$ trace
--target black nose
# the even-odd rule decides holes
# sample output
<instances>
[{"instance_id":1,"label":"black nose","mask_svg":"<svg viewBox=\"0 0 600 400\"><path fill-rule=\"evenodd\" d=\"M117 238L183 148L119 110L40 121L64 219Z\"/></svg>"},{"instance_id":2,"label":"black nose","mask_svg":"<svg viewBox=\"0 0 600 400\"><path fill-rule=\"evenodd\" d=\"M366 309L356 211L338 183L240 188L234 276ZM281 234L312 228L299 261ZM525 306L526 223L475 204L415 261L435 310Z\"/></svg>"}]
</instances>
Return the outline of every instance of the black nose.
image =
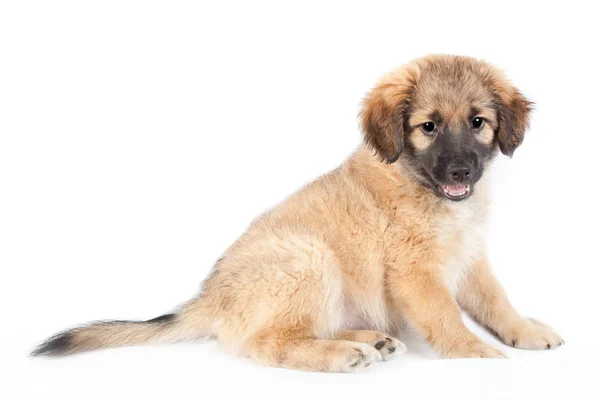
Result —
<instances>
[{"instance_id":1,"label":"black nose","mask_svg":"<svg viewBox=\"0 0 600 400\"><path fill-rule=\"evenodd\" d=\"M470 179L472 175L472 170L470 166L464 165L458 165L452 167L448 169L448 179L453 182L460 183L466 182Z\"/></svg>"}]
</instances>

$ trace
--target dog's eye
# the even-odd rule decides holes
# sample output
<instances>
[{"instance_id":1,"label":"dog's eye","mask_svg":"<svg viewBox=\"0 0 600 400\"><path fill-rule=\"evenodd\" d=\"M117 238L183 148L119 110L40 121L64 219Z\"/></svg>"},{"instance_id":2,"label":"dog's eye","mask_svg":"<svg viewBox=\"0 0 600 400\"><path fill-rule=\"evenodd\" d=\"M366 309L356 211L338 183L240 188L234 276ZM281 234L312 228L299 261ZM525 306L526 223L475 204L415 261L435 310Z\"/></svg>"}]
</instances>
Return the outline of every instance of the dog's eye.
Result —
<instances>
[{"instance_id":1,"label":"dog's eye","mask_svg":"<svg viewBox=\"0 0 600 400\"><path fill-rule=\"evenodd\" d=\"M477 129L482 127L484 123L484 119L480 117L476 117L472 120L472 124L473 128Z\"/></svg>"},{"instance_id":2,"label":"dog's eye","mask_svg":"<svg viewBox=\"0 0 600 400\"><path fill-rule=\"evenodd\" d=\"M422 130L427 134L430 134L434 132L436 127L434 122L429 121L424 123L421 126Z\"/></svg>"}]
</instances>

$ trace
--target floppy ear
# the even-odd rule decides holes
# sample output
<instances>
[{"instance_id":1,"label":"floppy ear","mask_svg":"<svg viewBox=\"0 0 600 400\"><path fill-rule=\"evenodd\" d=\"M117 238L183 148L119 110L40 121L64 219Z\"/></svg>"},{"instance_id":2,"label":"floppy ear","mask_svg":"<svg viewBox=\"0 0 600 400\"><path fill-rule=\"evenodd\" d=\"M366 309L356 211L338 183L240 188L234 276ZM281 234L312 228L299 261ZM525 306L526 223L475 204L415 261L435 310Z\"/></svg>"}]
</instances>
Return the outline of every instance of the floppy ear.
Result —
<instances>
[{"instance_id":1,"label":"floppy ear","mask_svg":"<svg viewBox=\"0 0 600 400\"><path fill-rule=\"evenodd\" d=\"M498 125L497 132L497 139L501 152L507 156L511 157L518 146L522 143L525 133L529 126L529 117L533 107L533 103L523 96L517 88L516 88L501 75L495 80L493 85L497 100Z\"/></svg>"},{"instance_id":2,"label":"floppy ear","mask_svg":"<svg viewBox=\"0 0 600 400\"><path fill-rule=\"evenodd\" d=\"M404 146L404 125L407 119L407 114L409 103L415 84L414 75L407 69L402 69L386 76L368 93L363 102L360 116L364 140L368 147L376 151L383 162L393 163L399 158Z\"/></svg>"}]
</instances>

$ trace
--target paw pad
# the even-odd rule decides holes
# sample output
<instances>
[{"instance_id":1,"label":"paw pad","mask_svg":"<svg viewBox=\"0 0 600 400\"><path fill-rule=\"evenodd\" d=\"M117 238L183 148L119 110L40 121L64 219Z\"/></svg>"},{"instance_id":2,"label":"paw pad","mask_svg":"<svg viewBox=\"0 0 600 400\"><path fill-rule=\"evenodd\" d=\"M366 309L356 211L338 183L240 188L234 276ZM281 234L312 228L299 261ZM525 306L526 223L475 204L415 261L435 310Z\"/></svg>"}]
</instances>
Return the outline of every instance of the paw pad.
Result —
<instances>
[{"instance_id":1,"label":"paw pad","mask_svg":"<svg viewBox=\"0 0 600 400\"><path fill-rule=\"evenodd\" d=\"M403 343L396 339L391 337L387 337L383 340L379 340L373 345L377 351L381 354L383 360L387 360L396 355L396 354L400 354L406 351L406 347Z\"/></svg>"},{"instance_id":2,"label":"paw pad","mask_svg":"<svg viewBox=\"0 0 600 400\"><path fill-rule=\"evenodd\" d=\"M386 340L382 340L378 342L373 346L378 350L381 350L384 346L386 344Z\"/></svg>"}]
</instances>

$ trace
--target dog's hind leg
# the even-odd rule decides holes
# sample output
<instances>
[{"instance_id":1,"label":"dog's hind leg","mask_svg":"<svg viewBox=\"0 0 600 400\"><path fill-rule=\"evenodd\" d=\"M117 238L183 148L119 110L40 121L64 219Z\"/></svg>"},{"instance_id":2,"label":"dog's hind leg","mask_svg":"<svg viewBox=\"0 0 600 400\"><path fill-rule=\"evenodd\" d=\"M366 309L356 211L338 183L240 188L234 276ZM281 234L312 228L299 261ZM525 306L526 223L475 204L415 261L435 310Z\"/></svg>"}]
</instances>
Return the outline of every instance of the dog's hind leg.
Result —
<instances>
[{"instance_id":1,"label":"dog's hind leg","mask_svg":"<svg viewBox=\"0 0 600 400\"><path fill-rule=\"evenodd\" d=\"M238 354L249 357L265 365L312 371L348 372L363 368L371 363L383 359L373 345L346 340L334 340L341 321L344 301L343 287L344 283L338 259L325 243L312 236L293 235L287 232L277 237L268 237L252 244L248 250L238 248L225 258L209 282L205 285L207 304L212 304L215 335L223 347Z\"/></svg>"},{"instance_id":2,"label":"dog's hind leg","mask_svg":"<svg viewBox=\"0 0 600 400\"><path fill-rule=\"evenodd\" d=\"M311 371L328 372L354 372L369 366L372 362L381 360L382 356L375 347L369 344L343 340L328 340L318 339L311 335L305 327L271 327L256 335L249 345L249 353L250 357L266 365Z\"/></svg>"},{"instance_id":3,"label":"dog's hind leg","mask_svg":"<svg viewBox=\"0 0 600 400\"><path fill-rule=\"evenodd\" d=\"M394 356L406 352L406 346L400 341L392 336L391 336L379 331L363 330L348 330L344 331L341 331L336 334L336 339L341 340L364 343L371 345L379 352L384 360L388 360Z\"/></svg>"}]
</instances>

